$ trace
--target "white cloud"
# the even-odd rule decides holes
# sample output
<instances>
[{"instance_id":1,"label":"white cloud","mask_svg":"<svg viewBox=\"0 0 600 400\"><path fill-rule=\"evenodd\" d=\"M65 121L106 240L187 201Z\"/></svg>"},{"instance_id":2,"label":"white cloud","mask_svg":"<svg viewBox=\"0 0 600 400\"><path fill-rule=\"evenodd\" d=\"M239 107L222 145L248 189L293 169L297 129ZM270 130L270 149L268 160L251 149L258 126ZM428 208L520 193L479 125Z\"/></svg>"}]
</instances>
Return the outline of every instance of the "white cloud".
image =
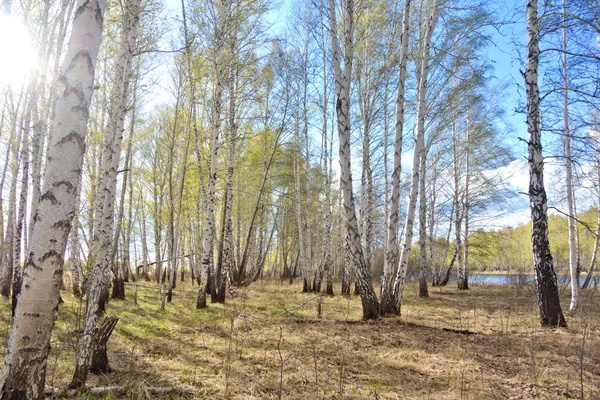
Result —
<instances>
[{"instance_id":1,"label":"white cloud","mask_svg":"<svg viewBox=\"0 0 600 400\"><path fill-rule=\"evenodd\" d=\"M527 195L529 183L529 168L527 160L520 159L511 161L508 165L485 173L489 176L501 176L503 184L503 188L513 194L499 211L487 213L482 216L484 221L489 220L490 229L505 226L514 226L526 222L530 219L530 213ZM549 206L558 208L565 213L567 209L565 186L565 173L564 160L546 160L544 167L544 178ZM596 204L593 177L589 174L593 173L593 165L585 164L578 167L579 176L576 183L575 196L578 210L583 211ZM556 210L550 209L548 213L557 214Z\"/></svg>"}]
</instances>

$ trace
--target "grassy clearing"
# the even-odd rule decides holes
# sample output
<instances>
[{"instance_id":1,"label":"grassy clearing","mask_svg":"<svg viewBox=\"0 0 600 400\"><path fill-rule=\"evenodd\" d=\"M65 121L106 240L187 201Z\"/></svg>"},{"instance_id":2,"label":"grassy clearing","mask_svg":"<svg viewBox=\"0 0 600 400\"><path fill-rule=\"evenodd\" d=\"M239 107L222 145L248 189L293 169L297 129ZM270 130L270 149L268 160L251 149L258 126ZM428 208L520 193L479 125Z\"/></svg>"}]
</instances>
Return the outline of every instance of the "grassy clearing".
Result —
<instances>
[{"instance_id":1,"label":"grassy clearing","mask_svg":"<svg viewBox=\"0 0 600 400\"><path fill-rule=\"evenodd\" d=\"M600 300L597 292L583 292L580 313L566 318L570 328L551 331L539 329L535 293L527 288L521 296L514 296L514 288L475 286L470 291L460 292L452 288L432 288L429 299L417 299L417 287L409 284L404 299L403 316L374 322L362 322L359 297L322 297L322 316L317 316L317 298L291 314L285 312L315 295L300 293L300 286L270 280L241 291L225 305L211 304L207 310L196 311L194 293L177 293L165 311L158 311L159 298L157 290L138 288L138 306L133 303L133 287L127 286L127 301L111 301L107 315L119 315L120 321L109 343L109 356L114 373L89 378L89 386L125 385L133 389L126 398L139 396L138 386L182 387L195 393L191 398L222 399L282 398L291 399L529 399L580 398L580 375L582 375L585 399L600 398ZM55 327L48 364L47 385L65 386L72 377L81 303L68 292L62 292L65 303L61 305ZM10 307L5 299L1 304L0 338L4 356L10 321ZM186 290L193 290L187 282L179 285ZM455 332L464 330L474 332L467 335Z\"/></svg>"}]
</instances>

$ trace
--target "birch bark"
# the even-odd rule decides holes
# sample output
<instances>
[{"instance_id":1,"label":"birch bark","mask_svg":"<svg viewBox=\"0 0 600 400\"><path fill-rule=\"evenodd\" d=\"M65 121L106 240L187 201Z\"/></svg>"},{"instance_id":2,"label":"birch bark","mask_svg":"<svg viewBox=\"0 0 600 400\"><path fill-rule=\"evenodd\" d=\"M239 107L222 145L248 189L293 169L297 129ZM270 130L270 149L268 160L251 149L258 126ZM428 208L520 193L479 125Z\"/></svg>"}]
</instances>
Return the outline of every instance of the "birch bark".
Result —
<instances>
[{"instance_id":1,"label":"birch bark","mask_svg":"<svg viewBox=\"0 0 600 400\"><path fill-rule=\"evenodd\" d=\"M71 382L71 387L76 388L84 386L86 381L92 353L93 343L99 311L104 309L101 303L101 296L111 263L112 253L112 240L114 220L113 216L117 181L117 171L120 159L124 128L124 123L128 108L128 96L132 70L132 58L137 45L137 34L141 0L129 0L124 8L122 38L122 45L117 63L108 122L105 137L102 165L103 170L99 181L97 210L98 227L91 245L94 264L91 274L90 288L87 297L86 314L83 334L77 356L75 372Z\"/></svg>"},{"instance_id":2,"label":"birch bark","mask_svg":"<svg viewBox=\"0 0 600 400\"><path fill-rule=\"evenodd\" d=\"M579 276L577 254L576 229L573 183L573 178L571 152L571 139L569 126L568 91L567 46L566 5L565 0L563 0L563 25L562 62L563 66L562 70L563 90L563 129L565 160L565 180L567 193L568 213L568 231L569 253L569 265L571 281L571 299L569 310L572 314L577 310L579 294Z\"/></svg>"},{"instance_id":3,"label":"birch bark","mask_svg":"<svg viewBox=\"0 0 600 400\"><path fill-rule=\"evenodd\" d=\"M333 274L332 267L331 244L332 215L331 206L331 162L328 151L328 139L327 135L328 109L329 97L327 75L327 54L325 44L325 38L324 25L322 25L322 35L323 89L323 121L322 130L323 152L323 171L325 171L325 197L323 206L325 214L325 219L323 229L322 256L322 270L326 280L325 294L333 296ZM320 287L320 283L313 286Z\"/></svg>"},{"instance_id":4,"label":"birch bark","mask_svg":"<svg viewBox=\"0 0 600 400\"><path fill-rule=\"evenodd\" d=\"M429 297L427 279L428 275L427 254L427 225L426 227L427 208L425 188L426 166L426 157L425 150L420 158L419 195L419 243L420 247L419 268L419 297Z\"/></svg>"},{"instance_id":5,"label":"birch bark","mask_svg":"<svg viewBox=\"0 0 600 400\"><path fill-rule=\"evenodd\" d=\"M371 274L364 256L356 215L356 211L352 187L350 132L350 88L352 69L354 20L354 0L343 0L342 5L344 50L343 55L344 64L343 75L340 63L340 53L338 49L338 41L336 13L334 0L329 0L330 33L331 37L336 93L336 107L339 147L339 155L341 167L341 182L344 201L344 212L351 258L356 270L356 280L361 298L364 320L375 319L379 317L379 302L374 292L371 280Z\"/></svg>"},{"instance_id":6,"label":"birch bark","mask_svg":"<svg viewBox=\"0 0 600 400\"><path fill-rule=\"evenodd\" d=\"M79 211L81 200L81 184L82 178L80 174L77 185L77 190L75 202L74 214L70 236L70 262L72 270L72 287L73 293L76 297L80 297L82 295L81 280L83 276L81 265L79 235Z\"/></svg>"},{"instance_id":7,"label":"birch bark","mask_svg":"<svg viewBox=\"0 0 600 400\"><path fill-rule=\"evenodd\" d=\"M220 303L225 301L226 291L227 285L232 285L232 266L234 262L233 245L233 224L232 220L233 206L233 184L235 161L237 126L235 114L236 104L234 77L230 75L229 88L230 95L229 114L229 149L227 163L227 170L225 199L224 228L223 247L220 276L220 284L217 288L217 299Z\"/></svg>"},{"instance_id":8,"label":"birch bark","mask_svg":"<svg viewBox=\"0 0 600 400\"><path fill-rule=\"evenodd\" d=\"M402 296L404 288L411 245L412 245L413 229L415 215L419 178L419 164L421 156L425 157L424 136L425 135L426 99L427 77L429 68L430 48L431 40L437 21L439 5L439 0L434 0L432 10L428 20L427 29L424 40L423 51L419 76L417 120L417 136L413 154L413 168L412 172L410 193L404 230L403 240L399 262L394 282L393 299L393 307L392 312L400 315Z\"/></svg>"},{"instance_id":9,"label":"birch bark","mask_svg":"<svg viewBox=\"0 0 600 400\"><path fill-rule=\"evenodd\" d=\"M28 258L25 267L23 283L8 344L8 353L5 358L0 387L0 399L41 399L45 397L44 384L51 332L58 304L60 282L67 239L74 213L77 184L81 171L89 106L94 83L94 73L100 42L106 3L102 0L86 1L80 0L78 4L72 25L71 38L63 63L50 144L45 173L45 180L34 220L34 226L28 249Z\"/></svg>"},{"instance_id":10,"label":"birch bark","mask_svg":"<svg viewBox=\"0 0 600 400\"><path fill-rule=\"evenodd\" d=\"M305 291L320 290L320 288L315 289L312 284L313 266L312 235L311 212L310 189L311 176L310 159L310 149L308 133L308 86L309 84L308 79L309 67L308 62L309 52L308 48L309 44L310 26L306 30L305 47L303 57L303 95L302 99L303 107L303 120L304 148L305 153L304 158L305 181L304 182L306 195L305 196L305 206L303 210L304 215L303 222L304 227L306 244L305 249L305 265L306 269L304 274L305 278ZM311 20L311 7L308 7L307 21Z\"/></svg>"},{"instance_id":11,"label":"birch bark","mask_svg":"<svg viewBox=\"0 0 600 400\"><path fill-rule=\"evenodd\" d=\"M12 284L15 248L16 202L16 192L18 180L19 168L19 151L22 134L16 134L17 129L21 132L20 128L17 128L16 115L15 114L11 137L12 141L9 147L11 150L11 158L8 163L11 167L12 172L11 183L9 194L9 204L8 208L5 235L2 252L2 273L0 277L0 292L3 297L9 298Z\"/></svg>"},{"instance_id":12,"label":"birch bark","mask_svg":"<svg viewBox=\"0 0 600 400\"><path fill-rule=\"evenodd\" d=\"M526 70L523 74L525 83L527 100L527 126L529 137L528 148L529 174L530 172L529 189L530 205L532 221L532 244L536 277L536 284L541 326L546 327L566 327L566 323L559 300L558 286L548 239L547 202L543 173L543 159L541 139L541 117L540 100L538 84L539 42L538 9L538 0L526 0L527 20L527 59Z\"/></svg>"},{"instance_id":13,"label":"birch bark","mask_svg":"<svg viewBox=\"0 0 600 400\"><path fill-rule=\"evenodd\" d=\"M25 218L26 216L28 191L29 169L29 150L28 127L31 117L31 112L28 112L25 122L25 128L22 135L21 156L22 167L21 184L19 199L19 212L16 221L14 240L13 271L12 294L12 308L13 316L17 304L17 300L21 287L22 279L21 262L21 248L23 243Z\"/></svg>"},{"instance_id":14,"label":"birch bark","mask_svg":"<svg viewBox=\"0 0 600 400\"><path fill-rule=\"evenodd\" d=\"M470 197L469 196L470 164L470 119L467 118L466 126L465 153L465 183L463 197L463 204L464 210L462 215L464 218L464 259L462 263L459 258L457 273L458 271L457 284L459 290L468 290L468 271L469 249L469 212L470 208L469 201ZM460 232L460 228L456 231Z\"/></svg>"},{"instance_id":15,"label":"birch bark","mask_svg":"<svg viewBox=\"0 0 600 400\"><path fill-rule=\"evenodd\" d=\"M408 53L408 39L410 19L410 0L405 0L403 12L403 16L399 65L398 80L395 115L394 150L394 158L392 176L392 192L390 202L390 209L389 220L387 230L387 238L386 253L384 259L384 266L382 278L381 309L382 315L394 313L393 290L393 280L394 268L397 264L398 250L398 237L397 239L400 190L401 162L404 116L404 105L407 57Z\"/></svg>"},{"instance_id":16,"label":"birch bark","mask_svg":"<svg viewBox=\"0 0 600 400\"><path fill-rule=\"evenodd\" d=\"M214 283L209 288L209 279L214 278L213 267L214 240L215 234L215 193L217 173L217 165L221 119L222 97L224 86L224 60L225 26L230 5L228 0L222 0L218 2L218 15L217 28L215 33L216 45L216 54L214 63L215 73L215 81L212 110L212 133L210 149L210 161L207 200L205 207L205 221L201 263L201 283L198 294L196 308L199 309L207 307L206 300L207 291L214 288Z\"/></svg>"}]
</instances>

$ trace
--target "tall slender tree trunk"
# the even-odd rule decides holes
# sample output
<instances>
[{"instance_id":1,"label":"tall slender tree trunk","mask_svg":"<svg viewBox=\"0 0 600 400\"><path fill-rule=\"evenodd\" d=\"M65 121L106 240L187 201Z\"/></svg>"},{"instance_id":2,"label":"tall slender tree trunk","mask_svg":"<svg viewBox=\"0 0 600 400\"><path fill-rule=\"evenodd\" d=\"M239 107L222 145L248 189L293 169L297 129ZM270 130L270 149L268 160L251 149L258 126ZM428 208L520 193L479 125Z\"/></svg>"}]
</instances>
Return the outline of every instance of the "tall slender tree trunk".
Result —
<instances>
[{"instance_id":1,"label":"tall slender tree trunk","mask_svg":"<svg viewBox=\"0 0 600 400\"><path fill-rule=\"evenodd\" d=\"M542 153L541 132L541 118L540 99L538 86L539 40L538 11L538 0L527 0L526 4L527 12L527 38L528 42L526 71L524 77L527 99L527 125L529 137L528 147L530 180L529 187L530 205L532 221L532 243L536 276L536 284L541 326L546 327L566 327L566 323L559 300L558 286L548 239L547 200L543 177L543 167L544 161Z\"/></svg>"},{"instance_id":2,"label":"tall slender tree trunk","mask_svg":"<svg viewBox=\"0 0 600 400\"><path fill-rule=\"evenodd\" d=\"M429 254L428 254L432 277L432 286L439 286L439 280L440 270L438 270L436 263L434 250L435 248L435 231L436 229L435 212L437 196L436 184L438 172L438 162L440 157L439 150L436 156L436 160L434 160L431 170L430 193L430 198L428 214L428 230ZM445 262L445 257L441 265Z\"/></svg>"},{"instance_id":3,"label":"tall slender tree trunk","mask_svg":"<svg viewBox=\"0 0 600 400\"><path fill-rule=\"evenodd\" d=\"M468 290L468 271L469 249L469 205L470 195L469 191L470 169L469 161L470 151L470 119L467 117L465 155L465 182L463 198L464 199L463 204L464 209L463 213L464 221L464 260L462 264L459 259L457 283L459 290Z\"/></svg>"},{"instance_id":4,"label":"tall slender tree trunk","mask_svg":"<svg viewBox=\"0 0 600 400\"><path fill-rule=\"evenodd\" d=\"M579 277L577 253L576 232L573 179L571 152L571 139L569 126L568 95L567 50L566 1L563 0L563 41L562 45L563 49L562 57L563 102L563 129L565 160L565 178L567 194L568 212L568 230L569 252L569 265L571 281L571 300L569 310L572 314L577 310L579 294Z\"/></svg>"},{"instance_id":5,"label":"tall slender tree trunk","mask_svg":"<svg viewBox=\"0 0 600 400\"><path fill-rule=\"evenodd\" d=\"M28 110L23 129L21 149L21 160L22 166L21 185L19 199L19 210L16 222L14 241L13 270L12 293L12 308L13 316L17 303L17 299L20 292L22 280L21 265L21 248L24 241L27 237L24 233L25 229L25 221L27 206L29 171L29 145L28 132L31 119L31 110Z\"/></svg>"},{"instance_id":6,"label":"tall slender tree trunk","mask_svg":"<svg viewBox=\"0 0 600 400\"><path fill-rule=\"evenodd\" d=\"M17 123L17 117L15 114L11 138L13 141L9 146L11 149L11 159L6 163L10 164L12 172L11 184L9 194L8 219L5 233L4 246L2 254L2 273L0 277L0 292L3 297L9 298L11 291L14 268L16 225L17 193L16 195L18 181L20 156L19 155L20 145L22 138L22 131ZM16 134L17 128L20 133Z\"/></svg>"},{"instance_id":7,"label":"tall slender tree trunk","mask_svg":"<svg viewBox=\"0 0 600 400\"><path fill-rule=\"evenodd\" d=\"M442 265L446 265L445 264L450 248L450 237L451 237L455 206L454 200L452 203L449 220L448 229L446 237L446 241L444 253L442 260ZM453 250L453 256L447 268L443 278L439 282L438 286L442 287L446 286L449 280L452 268L456 260L457 252Z\"/></svg>"},{"instance_id":8,"label":"tall slender tree trunk","mask_svg":"<svg viewBox=\"0 0 600 400\"><path fill-rule=\"evenodd\" d=\"M455 252L451 264L456 260L457 268L457 275L459 278L462 274L463 264L462 222L464 213L464 196L461 192L460 181L460 158L459 149L461 145L459 141L459 136L458 129L455 128L455 124L453 124L453 161L454 183L454 199L453 199L455 218L454 216L455 226Z\"/></svg>"},{"instance_id":9,"label":"tall slender tree trunk","mask_svg":"<svg viewBox=\"0 0 600 400\"><path fill-rule=\"evenodd\" d=\"M140 226L142 246L142 275L144 276L144 280L149 281L150 279L148 267L149 267L148 254L148 245L146 229L146 206L144 197L143 190L140 190L139 207L141 217L138 222Z\"/></svg>"},{"instance_id":10,"label":"tall slender tree trunk","mask_svg":"<svg viewBox=\"0 0 600 400\"><path fill-rule=\"evenodd\" d=\"M218 153L221 124L222 95L224 87L224 61L225 25L229 8L228 0L221 0L218 6L218 17L216 33L216 48L217 54L215 58L215 86L213 98L212 123L212 133L210 151L210 161L208 185L208 197L205 206L205 222L201 262L201 283L198 294L196 308L199 309L207 307L206 300L207 291L216 289L214 283L209 287L209 279L214 279L213 255L214 251L215 223L215 195L217 172Z\"/></svg>"},{"instance_id":11,"label":"tall slender tree trunk","mask_svg":"<svg viewBox=\"0 0 600 400\"><path fill-rule=\"evenodd\" d=\"M76 297L80 297L82 294L82 289L81 284L83 277L83 273L81 265L79 235L79 213L81 198L81 189L82 173L78 180L75 204L75 208L71 231L70 234L70 261L72 272L72 289L73 293Z\"/></svg>"},{"instance_id":12,"label":"tall slender tree trunk","mask_svg":"<svg viewBox=\"0 0 600 400\"><path fill-rule=\"evenodd\" d=\"M102 173L99 188L98 204L96 217L100 220L98 224L99 228L92 243L94 265L91 274L91 281L87 299L84 329L77 356L75 371L70 385L75 388L83 387L87 379L95 335L98 315L103 306L101 296L110 270L112 254L112 240L114 220L113 216L116 193L117 177L123 137L125 117L128 109L127 104L132 68L132 58L137 46L137 32L139 24L140 0L129 0L124 8L122 35L122 45L117 64L108 123L105 135L105 146L103 154Z\"/></svg>"},{"instance_id":13,"label":"tall slender tree trunk","mask_svg":"<svg viewBox=\"0 0 600 400\"><path fill-rule=\"evenodd\" d=\"M309 292L311 287L311 281L310 276L307 276L309 268L307 266L306 252L307 254L305 236L307 233L304 228L305 227L303 222L304 216L302 212L301 178L300 175L300 163L298 159L299 155L299 145L294 160L294 176L295 182L294 186L295 208L295 213L297 224L300 257L299 255L299 264L303 279L303 292Z\"/></svg>"},{"instance_id":14,"label":"tall slender tree trunk","mask_svg":"<svg viewBox=\"0 0 600 400\"><path fill-rule=\"evenodd\" d=\"M419 245L420 249L419 266L419 297L429 297L427 279L428 275L427 252L427 226L426 222L427 218L427 207L425 186L426 170L426 162L425 151L420 159L419 194Z\"/></svg>"},{"instance_id":15,"label":"tall slender tree trunk","mask_svg":"<svg viewBox=\"0 0 600 400\"><path fill-rule=\"evenodd\" d=\"M309 67L308 63L309 51L308 47L309 43L310 26L306 30L305 46L303 58L303 86L302 90L303 123L304 149L305 153L304 160L305 179L304 183L305 189L305 206L303 210L304 215L303 222L304 227L306 244L305 249L305 265L306 269L305 274L305 287L307 291L320 291L320 281L318 289L312 286L313 270L312 232L311 215L310 187L311 179L310 154L308 110L308 79ZM309 6L307 19L310 20L311 16L311 9ZM318 270L314 273L319 274Z\"/></svg>"},{"instance_id":16,"label":"tall slender tree trunk","mask_svg":"<svg viewBox=\"0 0 600 400\"><path fill-rule=\"evenodd\" d=\"M397 265L398 253L398 239L397 235L398 229L400 188L402 142L404 119L404 106L406 71L406 66L408 55L408 39L410 18L410 0L405 0L404 4L399 65L397 95L395 109L394 158L392 177L392 192L390 202L390 212L387 230L387 240L382 279L381 304L381 315L394 314L393 287L393 281L394 269Z\"/></svg>"},{"instance_id":17,"label":"tall slender tree trunk","mask_svg":"<svg viewBox=\"0 0 600 400\"><path fill-rule=\"evenodd\" d=\"M371 272L365 259L361 243L352 186L350 131L350 88L352 73L354 18L354 0L343 0L342 6L344 47L343 56L344 63L343 74L340 64L340 53L338 47L336 12L334 0L329 0L330 25L336 93L336 110L338 126L339 155L341 167L341 182L344 201L344 212L351 258L356 270L356 280L360 293L364 320L375 319L379 317L379 302L375 294L371 280Z\"/></svg>"},{"instance_id":18,"label":"tall slender tree trunk","mask_svg":"<svg viewBox=\"0 0 600 400\"><path fill-rule=\"evenodd\" d=\"M72 24L71 39L64 59L52 131L52 141L49 146L44 185L37 209L21 291L8 344L8 353L5 358L0 387L0 399L41 399L45 397L44 384L51 332L58 304L60 283L67 239L75 209L75 201L85 145L85 135L89 106L94 84L94 72L101 36L104 13L106 4L103 0L90 1L78 1L75 16Z\"/></svg>"},{"instance_id":19,"label":"tall slender tree trunk","mask_svg":"<svg viewBox=\"0 0 600 400\"><path fill-rule=\"evenodd\" d=\"M329 99L327 73L327 54L325 44L325 38L324 25L322 25L322 44L323 50L322 54L323 58L323 123L322 127L323 157L323 171L325 171L325 197L323 207L324 207L325 219L323 227L322 256L322 270L326 280L325 294L334 296L333 287L333 274L331 248L332 215L331 204L331 161L328 150L328 138L327 134L328 110ZM313 286L320 287L320 283Z\"/></svg>"},{"instance_id":20,"label":"tall slender tree trunk","mask_svg":"<svg viewBox=\"0 0 600 400\"><path fill-rule=\"evenodd\" d=\"M219 302L225 302L227 285L231 285L232 281L232 267L234 263L233 242L233 223L232 219L233 209L233 185L237 134L236 109L235 76L232 71L229 78L229 147L227 163L227 172L224 205L223 219L222 250L220 260L220 271L217 271L219 281L217 287L217 296L216 300Z\"/></svg>"},{"instance_id":21,"label":"tall slender tree trunk","mask_svg":"<svg viewBox=\"0 0 600 400\"><path fill-rule=\"evenodd\" d=\"M365 261L370 271L372 267L372 187L372 178L370 140L370 116L365 105L363 108L363 128L362 159L361 184L360 203L360 227L362 238L362 243Z\"/></svg>"},{"instance_id":22,"label":"tall slender tree trunk","mask_svg":"<svg viewBox=\"0 0 600 400\"><path fill-rule=\"evenodd\" d=\"M134 84L134 98L132 108L132 117L130 123L130 133L127 146L120 197L120 206L113 240L110 264L112 265L113 277L112 298L125 300L125 272L129 267L129 260L124 257L121 260L121 269L114 264L117 257L118 244L121 236L121 232L123 228L125 211L125 201L129 176L132 163L132 152L135 128L136 84ZM128 255L129 249L123 248L122 251Z\"/></svg>"},{"instance_id":23,"label":"tall slender tree trunk","mask_svg":"<svg viewBox=\"0 0 600 400\"><path fill-rule=\"evenodd\" d=\"M175 119L173 123L172 138L170 142L169 163L170 167L168 173L169 197L169 214L167 238L168 254L169 259L168 264L168 276L166 282L167 301L171 304L173 291L176 286L176 280L179 256L178 257L179 239L180 232L179 232L182 209L183 193L187 169L187 162L189 146L187 138L190 135L184 134L186 138L185 145L181 161L181 170L178 183L174 182L173 171L175 169L176 153L179 150L177 146L178 124L178 117L181 105L180 97L182 93L180 89L177 90L178 96L175 108ZM179 74L179 88L183 87L183 75Z\"/></svg>"},{"instance_id":24,"label":"tall slender tree trunk","mask_svg":"<svg viewBox=\"0 0 600 400\"><path fill-rule=\"evenodd\" d=\"M8 218L2 252L2 274L0 277L0 291L3 297L8 298L10 295L10 291L12 284L13 273L14 255L15 220L16 218L15 212L16 194L16 182L13 182L9 196L9 205L7 218Z\"/></svg>"},{"instance_id":25,"label":"tall slender tree trunk","mask_svg":"<svg viewBox=\"0 0 600 400\"><path fill-rule=\"evenodd\" d=\"M418 82L419 82L418 95L417 122L417 136L413 154L413 166L411 182L411 186L404 230L403 240L399 262L394 282L392 314L400 314L402 297L405 284L408 262L413 235L413 229L418 190L420 163L420 158L425 156L424 135L425 137L426 97L427 79L429 67L430 49L431 40L437 21L439 4L439 0L434 0L432 11L428 20L427 29L424 40L423 51Z\"/></svg>"}]
</instances>

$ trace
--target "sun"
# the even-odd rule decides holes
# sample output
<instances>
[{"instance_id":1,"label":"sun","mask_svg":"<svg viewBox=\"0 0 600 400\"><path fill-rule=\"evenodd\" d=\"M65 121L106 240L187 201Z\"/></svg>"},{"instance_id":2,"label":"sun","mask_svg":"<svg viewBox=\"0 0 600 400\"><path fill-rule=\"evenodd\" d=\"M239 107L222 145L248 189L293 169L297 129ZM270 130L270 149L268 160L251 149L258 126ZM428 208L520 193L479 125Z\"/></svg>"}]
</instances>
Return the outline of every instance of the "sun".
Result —
<instances>
[{"instance_id":1,"label":"sun","mask_svg":"<svg viewBox=\"0 0 600 400\"><path fill-rule=\"evenodd\" d=\"M24 25L19 21L18 17L0 15L0 85L5 86L10 86L15 89L23 85L28 74L35 66L37 60L30 34Z\"/></svg>"}]
</instances>

